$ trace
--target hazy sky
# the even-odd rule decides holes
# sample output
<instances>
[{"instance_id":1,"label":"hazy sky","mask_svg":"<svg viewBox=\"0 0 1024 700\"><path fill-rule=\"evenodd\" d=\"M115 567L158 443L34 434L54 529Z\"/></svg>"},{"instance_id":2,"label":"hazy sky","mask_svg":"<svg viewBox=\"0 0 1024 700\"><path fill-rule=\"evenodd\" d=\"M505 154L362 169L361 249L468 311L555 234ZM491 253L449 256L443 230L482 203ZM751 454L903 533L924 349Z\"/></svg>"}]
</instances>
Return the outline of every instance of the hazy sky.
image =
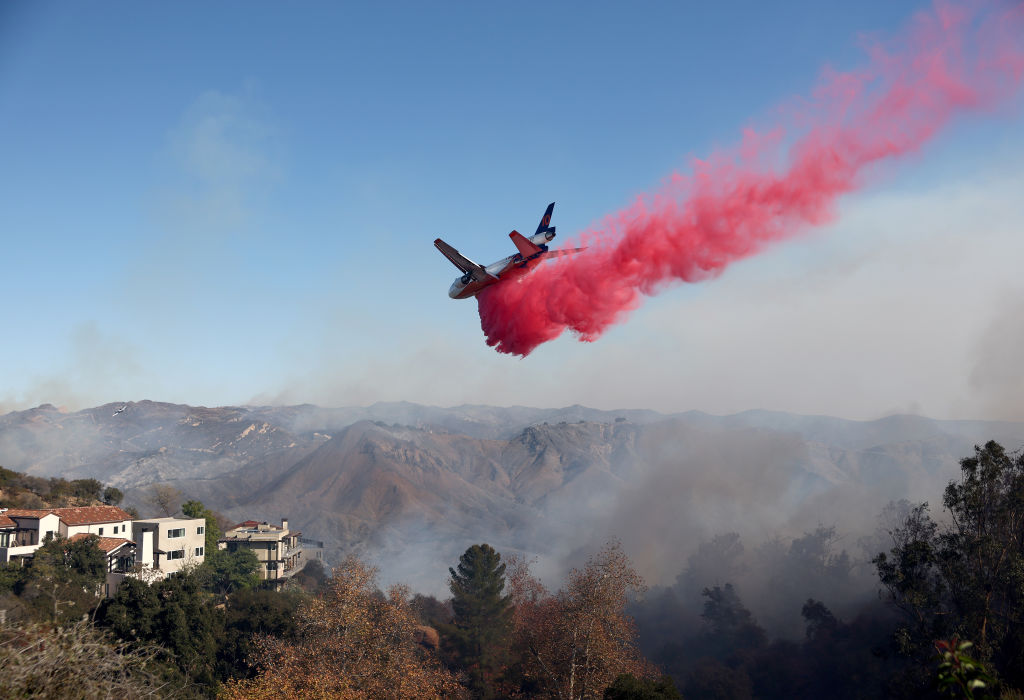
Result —
<instances>
[{"instance_id":1,"label":"hazy sky","mask_svg":"<svg viewBox=\"0 0 1024 700\"><path fill-rule=\"evenodd\" d=\"M964 115L915 156L874 171L868 188L841 201L838 221L731 267L717 280L663 291L593 344L566 335L522 359L499 355L484 344L474 301L452 301L445 292L458 271L431 246L438 235L483 264L511 253L508 230L531 231L550 200L562 242L701 157L737 142L745 125L771 124L779 106L811 90L825 66L850 70L863 62L862 37L898 32L925 2L809 3L535 3L9 2L0 4L0 321L0 412L49 402L75 409L112 401L151 399L205 405L278 402L349 405L398 400L444 405L474 403L733 412L757 407L867 419L898 411L948 417L1024 419L1020 349L1024 343L1024 119L1019 95L991 113Z\"/></svg>"}]
</instances>

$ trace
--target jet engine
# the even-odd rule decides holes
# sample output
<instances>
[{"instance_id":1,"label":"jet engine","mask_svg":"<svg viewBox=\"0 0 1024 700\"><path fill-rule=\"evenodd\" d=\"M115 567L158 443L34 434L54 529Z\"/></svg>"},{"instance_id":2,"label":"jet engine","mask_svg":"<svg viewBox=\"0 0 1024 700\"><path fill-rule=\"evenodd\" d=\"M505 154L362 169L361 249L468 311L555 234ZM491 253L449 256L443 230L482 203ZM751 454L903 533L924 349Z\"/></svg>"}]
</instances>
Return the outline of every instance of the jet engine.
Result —
<instances>
[{"instance_id":1,"label":"jet engine","mask_svg":"<svg viewBox=\"0 0 1024 700\"><path fill-rule=\"evenodd\" d=\"M468 273L461 277L461 282L463 285L467 285L472 279L472 275Z\"/></svg>"}]
</instances>

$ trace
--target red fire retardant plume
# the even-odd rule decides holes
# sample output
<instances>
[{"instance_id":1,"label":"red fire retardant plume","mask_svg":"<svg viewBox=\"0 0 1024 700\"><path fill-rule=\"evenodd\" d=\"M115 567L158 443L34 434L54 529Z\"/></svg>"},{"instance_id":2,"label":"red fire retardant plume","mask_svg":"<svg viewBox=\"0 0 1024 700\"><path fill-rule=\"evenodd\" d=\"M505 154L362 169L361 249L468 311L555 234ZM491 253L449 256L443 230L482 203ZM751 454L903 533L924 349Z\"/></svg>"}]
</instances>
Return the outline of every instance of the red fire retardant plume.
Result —
<instances>
[{"instance_id":1,"label":"red fire retardant plume","mask_svg":"<svg viewBox=\"0 0 1024 700\"><path fill-rule=\"evenodd\" d=\"M941 5L914 18L907 33L897 41L868 47L869 66L851 73L826 72L818 90L790 110L786 124L798 137L787 140L783 125L765 133L746 131L739 147L693 164L691 176L673 175L658 193L639 197L633 205L606 218L601 227L582 233L579 243L589 247L585 252L548 261L520 279L490 286L478 296L481 324L488 344L501 352L524 356L569 328L584 341L593 341L640 304L643 295L651 295L674 283L699 281L714 277L733 261L757 254L771 244L832 220L837 197L862 185L869 165L916 151L960 111L986 109L1013 94L1024 76L1024 3L1009 5Z\"/></svg>"}]
</instances>

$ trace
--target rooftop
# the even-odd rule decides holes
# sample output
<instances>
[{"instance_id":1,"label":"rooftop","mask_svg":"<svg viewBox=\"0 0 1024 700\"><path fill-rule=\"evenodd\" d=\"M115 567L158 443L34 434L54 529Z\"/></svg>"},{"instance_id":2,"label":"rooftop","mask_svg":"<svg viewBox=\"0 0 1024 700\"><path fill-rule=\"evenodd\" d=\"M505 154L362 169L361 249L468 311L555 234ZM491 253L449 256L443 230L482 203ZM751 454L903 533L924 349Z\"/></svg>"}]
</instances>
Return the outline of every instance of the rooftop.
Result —
<instances>
[{"instance_id":1,"label":"rooftop","mask_svg":"<svg viewBox=\"0 0 1024 700\"><path fill-rule=\"evenodd\" d=\"M171 516L169 517L164 517L140 519L133 521L136 523L152 523L185 522L196 520L206 520L203 518L180 518Z\"/></svg>"},{"instance_id":2,"label":"rooftop","mask_svg":"<svg viewBox=\"0 0 1024 700\"><path fill-rule=\"evenodd\" d=\"M134 546L134 542L125 538L97 537L97 545L102 551L108 554L124 545L129 544ZM75 542L90 537L95 537L97 536L84 533L79 533L69 538L69 542Z\"/></svg>"},{"instance_id":3,"label":"rooftop","mask_svg":"<svg viewBox=\"0 0 1024 700\"><path fill-rule=\"evenodd\" d=\"M66 524L72 526L124 521L133 519L130 514L118 507L106 505L102 506L74 507L41 509L9 509L4 514L7 518L22 517L40 518L52 513L56 515Z\"/></svg>"},{"instance_id":4,"label":"rooftop","mask_svg":"<svg viewBox=\"0 0 1024 700\"><path fill-rule=\"evenodd\" d=\"M121 508L114 506L93 506L89 507L63 508L52 509L67 525L82 525L87 524L126 521L132 520L132 516Z\"/></svg>"},{"instance_id":5,"label":"rooftop","mask_svg":"<svg viewBox=\"0 0 1024 700\"><path fill-rule=\"evenodd\" d=\"M239 524L225 532L219 541L238 540L266 540L273 541L280 540L285 537L296 537L302 533L288 529L281 526L273 525L266 522L258 522L249 520Z\"/></svg>"}]
</instances>

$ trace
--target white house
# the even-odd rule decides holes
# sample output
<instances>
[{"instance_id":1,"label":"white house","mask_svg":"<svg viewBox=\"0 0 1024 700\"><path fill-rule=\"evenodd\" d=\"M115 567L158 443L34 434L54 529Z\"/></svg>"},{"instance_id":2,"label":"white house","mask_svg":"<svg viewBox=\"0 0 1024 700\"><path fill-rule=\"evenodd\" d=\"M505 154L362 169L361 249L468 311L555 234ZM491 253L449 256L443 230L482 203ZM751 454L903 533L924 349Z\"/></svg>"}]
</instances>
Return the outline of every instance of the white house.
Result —
<instances>
[{"instance_id":1,"label":"white house","mask_svg":"<svg viewBox=\"0 0 1024 700\"><path fill-rule=\"evenodd\" d=\"M97 538L97 545L107 558L106 596L113 595L125 576L136 576L148 580L158 579L179 571L187 565L203 563L205 556L205 519L160 518L134 521L128 513L115 506L82 507L42 509L0 509L0 564L31 557L48 539L59 536L75 541L94 534Z\"/></svg>"},{"instance_id":2,"label":"white house","mask_svg":"<svg viewBox=\"0 0 1024 700\"><path fill-rule=\"evenodd\" d=\"M205 556L205 519L201 518L192 519L168 517L133 521L133 537L136 548L136 561L144 567L160 571L165 575L179 571L187 565L203 563Z\"/></svg>"},{"instance_id":3,"label":"white house","mask_svg":"<svg viewBox=\"0 0 1024 700\"><path fill-rule=\"evenodd\" d=\"M132 518L127 512L115 506L78 507L42 509L0 509L0 564L29 557L50 538L58 536L69 538L81 534L94 534L101 537L119 537L129 540L132 526Z\"/></svg>"}]
</instances>

